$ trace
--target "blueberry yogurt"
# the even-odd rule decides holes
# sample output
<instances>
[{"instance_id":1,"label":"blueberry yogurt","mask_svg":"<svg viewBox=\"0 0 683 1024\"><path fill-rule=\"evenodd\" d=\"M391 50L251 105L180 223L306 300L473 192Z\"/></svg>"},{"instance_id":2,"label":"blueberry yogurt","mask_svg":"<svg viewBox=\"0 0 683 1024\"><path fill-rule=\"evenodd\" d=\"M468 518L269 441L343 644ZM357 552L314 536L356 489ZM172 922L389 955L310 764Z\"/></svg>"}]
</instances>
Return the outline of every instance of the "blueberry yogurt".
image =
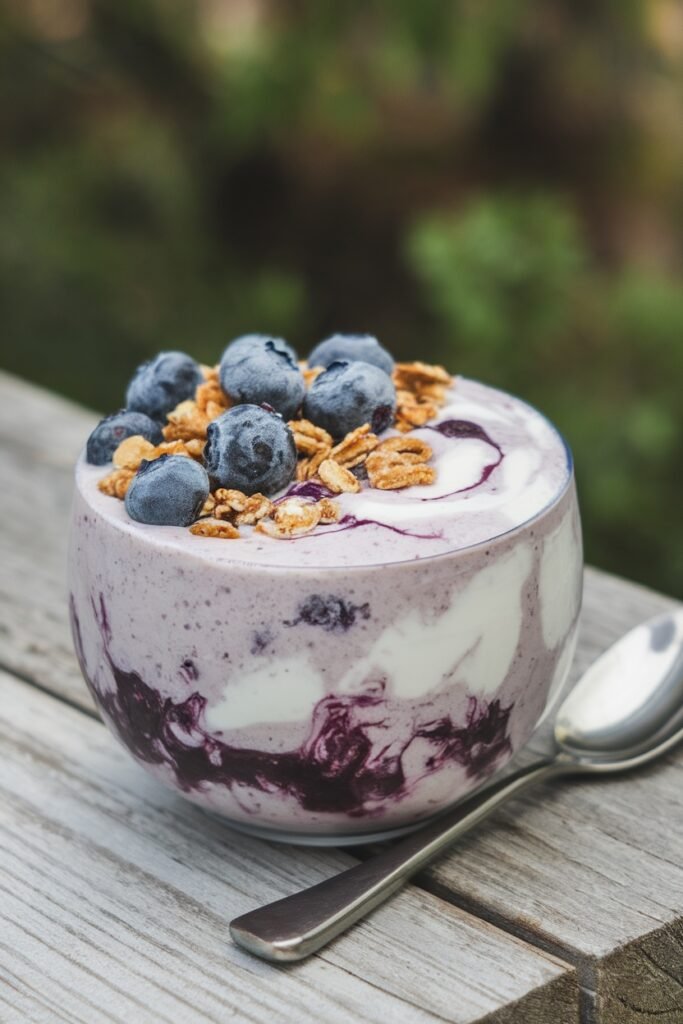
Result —
<instances>
[{"instance_id":1,"label":"blueberry yogurt","mask_svg":"<svg viewBox=\"0 0 683 1024\"><path fill-rule=\"evenodd\" d=\"M191 800L245 830L291 840L340 843L398 834L445 809L499 770L525 742L567 676L573 653L582 582L581 534L571 458L562 437L542 415L517 397L421 363L395 364L374 338L336 335L300 364L283 340L252 334L229 344L218 367L195 369L184 356L136 387L136 411L159 418L164 393L177 402L160 421L164 441L151 432L125 437L107 465L85 452L78 464L69 561L73 637L82 671L106 723L142 766Z\"/></svg>"}]
</instances>

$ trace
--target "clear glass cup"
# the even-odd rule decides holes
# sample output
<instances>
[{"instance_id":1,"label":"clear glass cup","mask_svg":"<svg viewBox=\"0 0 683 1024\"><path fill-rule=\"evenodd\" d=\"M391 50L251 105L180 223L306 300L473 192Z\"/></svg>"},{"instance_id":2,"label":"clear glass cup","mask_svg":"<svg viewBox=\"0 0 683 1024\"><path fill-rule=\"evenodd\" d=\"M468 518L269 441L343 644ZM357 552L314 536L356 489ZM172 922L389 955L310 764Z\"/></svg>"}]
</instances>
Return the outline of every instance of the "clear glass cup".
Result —
<instances>
[{"instance_id":1,"label":"clear glass cup","mask_svg":"<svg viewBox=\"0 0 683 1024\"><path fill-rule=\"evenodd\" d=\"M567 449L568 476L558 495L538 514L516 528L480 544L430 558L348 568L268 567L231 561L230 542L209 541L210 557L191 544L168 546L173 528L142 527L127 520L121 504L98 493L91 466L78 464L69 561L73 637L83 674L106 723L140 764L168 786L237 827L272 839L337 845L395 836L448 808L505 765L528 738L566 677L572 658L581 599L582 543L571 456Z\"/></svg>"}]
</instances>

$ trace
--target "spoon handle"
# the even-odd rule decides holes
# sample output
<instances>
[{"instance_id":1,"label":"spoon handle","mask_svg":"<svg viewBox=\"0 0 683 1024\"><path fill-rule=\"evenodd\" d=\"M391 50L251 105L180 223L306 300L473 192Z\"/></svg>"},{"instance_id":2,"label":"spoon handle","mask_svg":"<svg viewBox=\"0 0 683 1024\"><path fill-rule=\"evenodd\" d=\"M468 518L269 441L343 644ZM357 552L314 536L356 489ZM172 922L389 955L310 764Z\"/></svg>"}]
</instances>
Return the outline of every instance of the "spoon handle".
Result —
<instances>
[{"instance_id":1,"label":"spoon handle","mask_svg":"<svg viewBox=\"0 0 683 1024\"><path fill-rule=\"evenodd\" d=\"M366 860L312 887L245 914L231 922L230 931L234 941L256 955L271 961L294 961L302 959L317 951L382 902L462 835L477 824L507 799L532 784L558 772L561 768L554 759L535 762L484 788L449 812Z\"/></svg>"}]
</instances>

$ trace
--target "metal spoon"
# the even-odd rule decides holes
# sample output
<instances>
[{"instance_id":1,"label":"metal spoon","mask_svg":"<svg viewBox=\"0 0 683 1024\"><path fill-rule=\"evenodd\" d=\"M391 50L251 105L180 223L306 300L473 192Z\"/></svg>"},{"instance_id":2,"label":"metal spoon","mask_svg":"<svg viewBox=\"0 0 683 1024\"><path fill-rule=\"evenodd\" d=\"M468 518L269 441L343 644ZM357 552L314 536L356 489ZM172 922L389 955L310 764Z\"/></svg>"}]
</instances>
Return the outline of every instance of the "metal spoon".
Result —
<instances>
[{"instance_id":1,"label":"metal spoon","mask_svg":"<svg viewBox=\"0 0 683 1024\"><path fill-rule=\"evenodd\" d=\"M683 609L640 624L605 652L589 669L561 705L554 720L552 753L483 788L468 800L364 862L310 888L239 917L229 925L234 941L258 956L273 961L296 961L309 956L373 909L507 799L533 783L564 774L604 774L636 768L665 753L683 738Z\"/></svg>"}]
</instances>

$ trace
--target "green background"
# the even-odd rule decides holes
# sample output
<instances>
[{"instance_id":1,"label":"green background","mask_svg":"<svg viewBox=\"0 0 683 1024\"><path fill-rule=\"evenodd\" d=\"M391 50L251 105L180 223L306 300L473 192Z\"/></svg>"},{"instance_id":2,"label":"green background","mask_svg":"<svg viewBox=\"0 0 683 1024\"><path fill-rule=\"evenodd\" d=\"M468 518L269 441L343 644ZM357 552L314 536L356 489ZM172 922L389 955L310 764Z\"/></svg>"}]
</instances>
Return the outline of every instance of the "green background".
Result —
<instances>
[{"instance_id":1,"label":"green background","mask_svg":"<svg viewBox=\"0 0 683 1024\"><path fill-rule=\"evenodd\" d=\"M15 0L0 7L0 338L2 366L101 410L120 407L126 380L139 361L161 348L180 348L214 362L231 336L253 330L282 334L303 353L333 330L372 331L399 357L432 360L521 394L555 420L574 447L589 561L683 597L683 6L677 0L532 2L283 0Z\"/></svg>"}]
</instances>

